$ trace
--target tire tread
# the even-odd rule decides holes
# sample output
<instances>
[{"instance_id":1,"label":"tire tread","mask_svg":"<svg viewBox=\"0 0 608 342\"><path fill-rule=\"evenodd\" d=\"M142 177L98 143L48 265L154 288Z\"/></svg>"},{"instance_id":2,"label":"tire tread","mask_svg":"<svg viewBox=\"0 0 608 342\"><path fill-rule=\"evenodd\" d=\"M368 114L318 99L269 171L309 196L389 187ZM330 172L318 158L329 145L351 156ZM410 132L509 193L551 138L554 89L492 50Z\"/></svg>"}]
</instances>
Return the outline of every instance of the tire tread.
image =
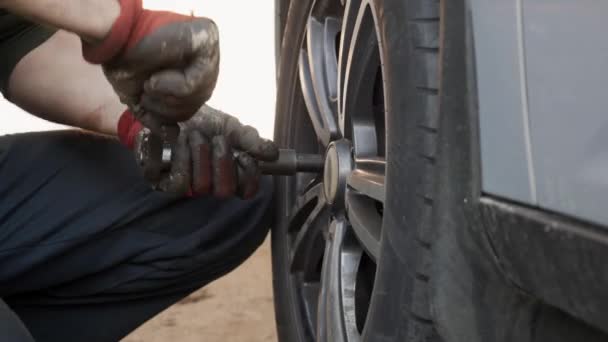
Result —
<instances>
[{"instance_id":1,"label":"tire tread","mask_svg":"<svg viewBox=\"0 0 608 342\"><path fill-rule=\"evenodd\" d=\"M413 158L415 173L419 178L416 191L420 204L415 205L419 213L411 226L416 227L415 252L417 263L413 281L409 315L407 322L407 341L416 342L437 342L442 341L435 329L429 296L432 261L432 252L434 236L433 217L435 202L434 198L435 186L436 161L438 150L439 116L439 107L438 103L440 90L439 73L440 38L439 29L440 25L439 6L440 0L411 1L410 12L412 16L409 20L410 28L410 44L415 65L420 66L412 70L415 95L415 120L417 157Z\"/></svg>"}]
</instances>

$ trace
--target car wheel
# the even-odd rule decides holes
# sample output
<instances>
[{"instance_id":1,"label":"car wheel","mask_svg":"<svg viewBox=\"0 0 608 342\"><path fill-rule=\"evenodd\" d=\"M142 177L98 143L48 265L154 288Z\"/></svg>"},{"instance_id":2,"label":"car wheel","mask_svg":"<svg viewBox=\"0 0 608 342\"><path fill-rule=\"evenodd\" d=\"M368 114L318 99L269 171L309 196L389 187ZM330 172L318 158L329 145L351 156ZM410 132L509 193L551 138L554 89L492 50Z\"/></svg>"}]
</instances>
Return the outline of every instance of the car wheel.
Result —
<instances>
[{"instance_id":1,"label":"car wheel","mask_svg":"<svg viewBox=\"0 0 608 342\"><path fill-rule=\"evenodd\" d=\"M324 1L291 1L280 56L275 139L284 147L294 148L300 152L325 154L326 162L323 175L303 174L289 178L277 178L276 222L273 232L273 265L277 324L281 341L375 341L381 339L407 341L438 341L431 315L428 297L430 272L427 262L431 247L430 215L420 215L422 222L404 222L404 205L412 211L429 214L434 201L425 187L433 185L425 179L434 166L439 70L439 3L435 1ZM407 154L405 145L415 141L415 147Z\"/></svg>"}]
</instances>

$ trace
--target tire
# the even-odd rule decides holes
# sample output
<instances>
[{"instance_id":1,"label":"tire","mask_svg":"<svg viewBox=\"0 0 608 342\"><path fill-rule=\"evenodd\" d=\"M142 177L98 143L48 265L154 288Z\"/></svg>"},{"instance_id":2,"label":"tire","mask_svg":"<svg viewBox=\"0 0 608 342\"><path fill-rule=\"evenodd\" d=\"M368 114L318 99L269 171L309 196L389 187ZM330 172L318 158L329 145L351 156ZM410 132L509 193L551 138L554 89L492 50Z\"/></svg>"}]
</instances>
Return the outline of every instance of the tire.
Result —
<instances>
[{"instance_id":1,"label":"tire","mask_svg":"<svg viewBox=\"0 0 608 342\"><path fill-rule=\"evenodd\" d=\"M289 268L288 261L289 255L285 217L289 211L286 195L287 181L284 177L275 177L275 206L276 210L275 221L271 231L273 280L275 317L279 341L302 341L301 333L298 329L299 323L292 298L289 289ZM300 47L297 41L301 41L306 18L298 14L309 12L311 4L307 1L292 1L286 0L281 2L280 7L282 11L289 6L285 23L279 25L284 26L277 64L277 98L274 139L279 146L288 147L289 122L294 114L290 110L294 96L297 79L297 53ZM306 336L311 342L314 336Z\"/></svg>"},{"instance_id":2,"label":"tire","mask_svg":"<svg viewBox=\"0 0 608 342\"><path fill-rule=\"evenodd\" d=\"M385 197L382 210L382 229L371 294L361 335L351 340L370 341L442 342L571 341L575 340L600 341L603 337L565 314L545 305L514 285L504 271L489 242L478 203L480 196L479 144L477 128L475 77L472 40L469 34L466 0L369 0L369 6L374 20L381 62L385 119ZM320 310L317 314L303 314L294 293L289 261L293 254L290 249L289 220L295 189L308 189L306 184L314 177L300 176L294 181L284 177L276 178L276 218L272 233L273 279L277 328L280 341L352 341L326 332L319 322L316 330L307 329L302 317L329 321L333 312ZM322 153L316 141L305 141L313 125L306 117L306 107L299 88L298 63L309 14L330 9L332 1L291 1L285 24L278 68L278 85L275 139L282 147L297 148L299 152ZM327 309L322 304L334 298L320 296L319 308ZM329 228L327 240L331 240L333 231ZM356 53L365 54L365 48Z\"/></svg>"},{"instance_id":3,"label":"tire","mask_svg":"<svg viewBox=\"0 0 608 342\"><path fill-rule=\"evenodd\" d=\"M283 34L285 27L290 1L288 0L275 0L275 62L278 68L280 59L281 47L282 42Z\"/></svg>"}]
</instances>

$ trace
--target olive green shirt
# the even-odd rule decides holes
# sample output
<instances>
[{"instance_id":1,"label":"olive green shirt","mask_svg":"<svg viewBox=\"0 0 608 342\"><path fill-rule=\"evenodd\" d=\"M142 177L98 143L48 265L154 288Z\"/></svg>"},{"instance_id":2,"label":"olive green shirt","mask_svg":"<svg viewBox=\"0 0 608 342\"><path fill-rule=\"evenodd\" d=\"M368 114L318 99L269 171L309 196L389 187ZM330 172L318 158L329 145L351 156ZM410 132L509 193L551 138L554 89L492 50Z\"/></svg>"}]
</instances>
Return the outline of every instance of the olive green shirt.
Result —
<instances>
[{"instance_id":1,"label":"olive green shirt","mask_svg":"<svg viewBox=\"0 0 608 342\"><path fill-rule=\"evenodd\" d=\"M0 9L0 92L6 97L8 97L7 91L9 78L14 68L21 59L31 51L44 42L54 33L54 30L38 25L32 23L18 16L10 14L4 10Z\"/></svg>"}]
</instances>

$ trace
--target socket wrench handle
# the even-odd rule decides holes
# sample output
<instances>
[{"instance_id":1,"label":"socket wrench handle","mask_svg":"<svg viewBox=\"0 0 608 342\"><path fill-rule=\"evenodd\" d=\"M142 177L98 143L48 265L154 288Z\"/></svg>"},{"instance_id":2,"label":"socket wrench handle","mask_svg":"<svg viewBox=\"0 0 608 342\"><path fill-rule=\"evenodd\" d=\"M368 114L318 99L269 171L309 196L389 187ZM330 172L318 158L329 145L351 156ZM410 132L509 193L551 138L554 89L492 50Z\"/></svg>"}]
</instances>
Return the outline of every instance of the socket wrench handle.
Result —
<instances>
[{"instance_id":1,"label":"socket wrench handle","mask_svg":"<svg viewBox=\"0 0 608 342\"><path fill-rule=\"evenodd\" d=\"M260 171L264 174L271 175L294 175L299 172L312 173L321 173L324 167L324 159L322 155L316 154L310 154L298 153L292 149L279 149L279 158L273 162L259 162Z\"/></svg>"}]
</instances>

